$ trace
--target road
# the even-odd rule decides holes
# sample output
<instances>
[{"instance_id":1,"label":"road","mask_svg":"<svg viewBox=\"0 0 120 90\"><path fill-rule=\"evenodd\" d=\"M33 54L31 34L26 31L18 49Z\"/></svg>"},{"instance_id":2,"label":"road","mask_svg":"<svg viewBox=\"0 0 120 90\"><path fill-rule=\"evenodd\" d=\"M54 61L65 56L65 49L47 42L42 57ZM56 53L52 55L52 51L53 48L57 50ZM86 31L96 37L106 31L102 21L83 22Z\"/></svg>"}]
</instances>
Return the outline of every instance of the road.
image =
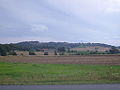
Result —
<instances>
[{"instance_id":1,"label":"road","mask_svg":"<svg viewBox=\"0 0 120 90\"><path fill-rule=\"evenodd\" d=\"M120 90L120 84L104 84L106 85L102 84L101 85L97 84L99 85L0 85L0 90Z\"/></svg>"}]
</instances>

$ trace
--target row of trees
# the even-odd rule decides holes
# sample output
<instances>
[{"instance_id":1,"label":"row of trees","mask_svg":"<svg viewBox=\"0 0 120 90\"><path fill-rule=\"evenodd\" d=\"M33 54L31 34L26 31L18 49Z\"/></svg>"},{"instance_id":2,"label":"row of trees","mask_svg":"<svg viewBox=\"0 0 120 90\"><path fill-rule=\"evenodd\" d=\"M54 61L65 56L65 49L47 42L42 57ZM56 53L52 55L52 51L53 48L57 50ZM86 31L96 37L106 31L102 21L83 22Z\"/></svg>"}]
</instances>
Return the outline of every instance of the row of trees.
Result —
<instances>
[{"instance_id":1,"label":"row of trees","mask_svg":"<svg viewBox=\"0 0 120 90\"><path fill-rule=\"evenodd\" d=\"M16 53L14 52L17 48L17 46L12 44L0 44L0 56L12 55L16 55Z\"/></svg>"},{"instance_id":2,"label":"row of trees","mask_svg":"<svg viewBox=\"0 0 120 90\"><path fill-rule=\"evenodd\" d=\"M63 47L68 48L83 47L97 46L104 47L112 47L110 45L98 43L74 43L60 42L49 42L41 43L37 41L29 41L25 42L22 42L14 44L18 46L19 46L19 50L29 51L30 50L34 50L39 51L41 49L46 49L44 48L49 49L57 49Z\"/></svg>"}]
</instances>

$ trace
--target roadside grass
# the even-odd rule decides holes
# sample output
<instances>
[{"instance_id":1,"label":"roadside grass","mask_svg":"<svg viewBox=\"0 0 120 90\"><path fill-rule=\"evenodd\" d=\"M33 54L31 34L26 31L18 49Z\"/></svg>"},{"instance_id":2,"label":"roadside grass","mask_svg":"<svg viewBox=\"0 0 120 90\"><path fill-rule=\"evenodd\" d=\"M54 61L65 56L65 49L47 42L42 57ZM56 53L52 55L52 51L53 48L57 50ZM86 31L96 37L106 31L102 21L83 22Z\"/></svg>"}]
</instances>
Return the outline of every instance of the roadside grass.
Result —
<instances>
[{"instance_id":1,"label":"roadside grass","mask_svg":"<svg viewBox=\"0 0 120 90\"><path fill-rule=\"evenodd\" d=\"M22 63L16 63L0 62L0 84L8 84L25 85L29 85L33 84L34 85L39 84L43 85L62 84L89 84L106 83L120 83L120 66L118 65L89 65L71 64L40 64Z\"/></svg>"}]
</instances>

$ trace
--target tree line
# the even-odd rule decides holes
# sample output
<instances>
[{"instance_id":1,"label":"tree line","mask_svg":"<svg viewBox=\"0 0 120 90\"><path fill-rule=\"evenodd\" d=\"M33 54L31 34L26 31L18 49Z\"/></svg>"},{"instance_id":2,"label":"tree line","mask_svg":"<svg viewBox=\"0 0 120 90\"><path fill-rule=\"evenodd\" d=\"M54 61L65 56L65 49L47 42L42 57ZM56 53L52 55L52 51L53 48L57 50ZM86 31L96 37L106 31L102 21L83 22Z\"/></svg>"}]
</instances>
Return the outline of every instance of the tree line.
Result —
<instances>
[{"instance_id":1,"label":"tree line","mask_svg":"<svg viewBox=\"0 0 120 90\"><path fill-rule=\"evenodd\" d=\"M15 52L13 52L19 48L15 45L13 44L0 44L0 56L13 55L17 54Z\"/></svg>"},{"instance_id":2,"label":"tree line","mask_svg":"<svg viewBox=\"0 0 120 90\"><path fill-rule=\"evenodd\" d=\"M70 48L81 47L86 47L90 46L88 47L93 46L107 47L111 47L111 45L104 44L98 43L75 43L61 42L43 42L45 43L41 42L43 43L36 41L25 41L27 42L23 42L17 43L15 44L21 48L18 49L26 51L31 50L37 50L35 51L39 50L38 51L41 49L46 49L44 48L51 49L58 49L60 47Z\"/></svg>"},{"instance_id":3,"label":"tree line","mask_svg":"<svg viewBox=\"0 0 120 90\"><path fill-rule=\"evenodd\" d=\"M55 50L55 54L57 54L57 51L60 55L64 55L65 52L69 53L73 53L78 55L91 54L103 54L101 53L106 54L113 54L120 53L119 49L116 47L105 44L95 43L75 43L59 42L55 42L41 43L37 41L30 41L28 42L23 42L11 44L0 44L0 56L13 55L17 55L15 51L17 50L18 51L29 51L30 56L31 55L34 55L33 51L39 51L41 49L53 49ZM100 53L101 52L94 51L90 51L84 52L74 51L70 50L70 48L79 47L86 47L88 46L97 46L106 47L110 47L112 48L108 51ZM44 54L47 55L47 53Z\"/></svg>"}]
</instances>

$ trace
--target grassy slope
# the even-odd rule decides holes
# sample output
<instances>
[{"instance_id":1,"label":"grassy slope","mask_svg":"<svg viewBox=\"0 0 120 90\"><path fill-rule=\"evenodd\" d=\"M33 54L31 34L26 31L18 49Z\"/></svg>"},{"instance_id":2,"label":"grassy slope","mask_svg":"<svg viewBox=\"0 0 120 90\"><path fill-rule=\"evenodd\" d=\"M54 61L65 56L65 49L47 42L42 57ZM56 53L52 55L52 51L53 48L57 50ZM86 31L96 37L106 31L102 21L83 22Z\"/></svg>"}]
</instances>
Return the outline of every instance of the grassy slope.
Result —
<instances>
[{"instance_id":1,"label":"grassy slope","mask_svg":"<svg viewBox=\"0 0 120 90\"><path fill-rule=\"evenodd\" d=\"M96 65L88 65L70 64L38 64L20 63L10 63L0 62L0 84L74 84L97 83L120 83L120 66L114 66Z\"/></svg>"}]
</instances>

